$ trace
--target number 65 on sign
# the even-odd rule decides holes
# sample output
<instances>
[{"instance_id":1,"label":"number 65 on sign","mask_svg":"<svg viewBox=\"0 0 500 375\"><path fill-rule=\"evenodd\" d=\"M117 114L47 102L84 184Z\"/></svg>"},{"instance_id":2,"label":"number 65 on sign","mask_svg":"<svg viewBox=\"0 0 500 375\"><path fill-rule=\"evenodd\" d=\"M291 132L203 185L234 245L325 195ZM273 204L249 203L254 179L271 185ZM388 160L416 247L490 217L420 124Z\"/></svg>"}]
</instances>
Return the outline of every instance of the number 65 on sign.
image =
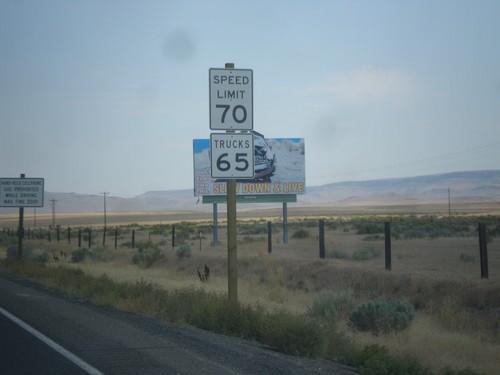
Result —
<instances>
[{"instance_id":1,"label":"number 65 on sign","mask_svg":"<svg viewBox=\"0 0 500 375\"><path fill-rule=\"evenodd\" d=\"M211 174L212 178L233 179L253 179L255 175L254 170L254 141L253 134L249 133L212 133L210 139Z\"/></svg>"}]
</instances>

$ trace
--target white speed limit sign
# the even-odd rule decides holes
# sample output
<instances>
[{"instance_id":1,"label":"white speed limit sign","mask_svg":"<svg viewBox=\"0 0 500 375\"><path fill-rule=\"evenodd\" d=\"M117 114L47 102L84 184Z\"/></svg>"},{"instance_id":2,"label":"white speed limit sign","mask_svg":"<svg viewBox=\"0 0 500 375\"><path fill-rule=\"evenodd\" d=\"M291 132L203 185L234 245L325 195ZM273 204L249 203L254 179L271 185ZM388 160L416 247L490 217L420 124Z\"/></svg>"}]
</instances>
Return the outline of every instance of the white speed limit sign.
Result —
<instances>
[{"instance_id":1,"label":"white speed limit sign","mask_svg":"<svg viewBox=\"0 0 500 375\"><path fill-rule=\"evenodd\" d=\"M212 178L243 179L250 179L254 178L254 147L253 134L249 133L211 133L210 141L211 174Z\"/></svg>"},{"instance_id":2,"label":"white speed limit sign","mask_svg":"<svg viewBox=\"0 0 500 375\"><path fill-rule=\"evenodd\" d=\"M253 71L249 69L226 69L210 68L209 73L210 107L210 129L215 130L253 130Z\"/></svg>"}]
</instances>

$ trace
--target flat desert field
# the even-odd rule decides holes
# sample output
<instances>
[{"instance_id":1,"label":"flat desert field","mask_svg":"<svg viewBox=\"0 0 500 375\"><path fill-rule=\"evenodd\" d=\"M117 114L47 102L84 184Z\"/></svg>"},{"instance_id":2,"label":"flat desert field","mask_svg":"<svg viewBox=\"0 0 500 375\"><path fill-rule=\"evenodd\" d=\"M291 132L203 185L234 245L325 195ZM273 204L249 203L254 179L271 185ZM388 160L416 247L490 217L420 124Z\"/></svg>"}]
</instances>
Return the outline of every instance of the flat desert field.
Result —
<instances>
[{"instance_id":1,"label":"flat desert field","mask_svg":"<svg viewBox=\"0 0 500 375\"><path fill-rule=\"evenodd\" d=\"M448 366L457 369L469 367L476 371L491 375L500 373L500 238L500 203L455 204L449 217L448 205L420 205L333 207L288 207L288 237L284 235L282 207L245 209L244 205L238 206L238 300L246 304L259 304L268 309L284 309L297 314L307 314L314 301L322 291L352 291L358 305L377 298L409 301L416 309L415 319L409 329L398 334L378 335L350 331L345 317L338 325L358 345L376 344L385 346L395 355L410 355L436 371ZM32 214L25 214L25 228L42 234L38 238L25 240L35 253L48 253L50 266L77 267L94 276L106 275L116 281L136 282L142 280L153 282L166 289L201 288L209 292L226 293L228 288L226 215L221 207L218 217L217 242L214 242L213 212L143 212L107 214L107 232L103 246L103 214L61 214L56 217L60 230L60 240L56 238L51 215L38 215L35 229ZM488 278L482 278L477 226L480 221L486 221L488 232ZM146 246L158 249L160 257L148 267L141 267L133 259ZM77 235L79 227L83 233L81 247L91 248L96 257L73 263L71 256L79 249ZM384 224L391 221L391 269L386 271ZM16 215L0 215L0 228L15 229L18 223ZM325 259L320 258L319 219L324 220ZM209 281L201 282L196 272L207 265L211 268ZM189 256L180 256L181 243L189 246ZM268 237L267 228L270 221L273 235ZM90 229L92 233L90 244L88 233ZM51 242L46 236L51 231Z\"/></svg>"},{"instance_id":2,"label":"flat desert field","mask_svg":"<svg viewBox=\"0 0 500 375\"><path fill-rule=\"evenodd\" d=\"M356 215L381 215L385 216L402 215L435 215L439 216L456 215L500 215L500 202L488 202L454 203L450 211L448 204L438 203L414 204L402 202L392 205L380 205L373 202L366 201L359 205L305 206L298 206L292 203L288 204L287 214L289 219L308 217L330 217ZM162 224L186 221L197 221L212 220L213 215L211 205L207 205L206 209L198 211L164 211L126 212L106 212L107 225L125 225L133 223L146 224ZM72 226L104 226L104 215L102 211L92 213L56 213L55 218L56 225L63 227ZM283 217L283 210L281 206L270 204L253 205L239 204L237 208L238 219L267 219L271 220ZM53 223L53 216L49 214L38 214L32 209L26 208L24 214L24 222L25 228L32 227L47 227ZM0 228L17 228L19 214L2 214L0 208ZM218 207L218 219L222 221L226 220L225 204Z\"/></svg>"}]
</instances>

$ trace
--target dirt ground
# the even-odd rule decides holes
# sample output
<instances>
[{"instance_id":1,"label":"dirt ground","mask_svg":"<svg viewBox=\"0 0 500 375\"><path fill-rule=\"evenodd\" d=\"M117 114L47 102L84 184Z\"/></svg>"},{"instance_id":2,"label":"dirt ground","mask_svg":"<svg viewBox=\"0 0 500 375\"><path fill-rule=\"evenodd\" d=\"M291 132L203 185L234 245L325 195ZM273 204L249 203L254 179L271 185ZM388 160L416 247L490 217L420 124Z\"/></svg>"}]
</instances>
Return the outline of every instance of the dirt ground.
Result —
<instances>
[{"instance_id":1,"label":"dirt ground","mask_svg":"<svg viewBox=\"0 0 500 375\"><path fill-rule=\"evenodd\" d=\"M303 217L330 217L356 215L422 215L429 214L441 216L454 215L500 215L500 202L472 202L468 203L454 203L450 211L447 204L438 204L432 203L415 205L409 204L387 205L382 206L377 204L323 206L319 207L311 206L299 206L292 204L288 204L287 211L287 216L290 220ZM106 221L108 226L124 225L132 223L145 224L166 224L184 221L212 221L213 215L211 206L207 205L206 209L202 211L158 211L136 212L107 212ZM279 205L266 204L249 206L240 203L237 208L237 215L239 220L258 219L274 220L283 218L283 208ZM55 223L63 227L70 226L104 226L104 216L103 212L93 213L56 214ZM47 227L52 225L53 219L52 214L37 214L31 209L26 208L24 214L24 227ZM2 214L0 208L0 228L17 228L19 220L19 214ZM218 220L222 222L226 220L225 205L219 205L218 212Z\"/></svg>"},{"instance_id":2,"label":"dirt ground","mask_svg":"<svg viewBox=\"0 0 500 375\"><path fill-rule=\"evenodd\" d=\"M462 236L407 239L392 239L392 270L386 272L384 255L385 245L383 233L379 235L358 234L352 225L339 225L334 229L326 225L325 240L326 260L319 260L319 226L314 223L320 218L325 218L327 222L349 222L348 218L378 216L393 222L406 215L431 215L435 217L448 217L448 205L328 207L295 207L290 204L288 208L289 228L288 243L284 244L282 207L252 209L238 208L238 260L239 298L246 303L264 303L267 308L285 308L296 313L303 313L312 302L316 288L342 289L346 285L352 288L365 285L364 279L374 281L373 289L394 289L394 295L409 282L419 286L419 280L425 280L421 287L437 288L452 284L484 292L497 289L500 284L500 240L493 238L488 244L489 280L481 279L478 236L474 229ZM108 227L121 226L115 251L113 227L107 232L105 252L116 256L111 262L85 262L76 265L96 277L105 273L111 278L122 281L147 280L166 288L203 286L208 291L219 292L227 290L227 249L226 216L224 211L219 212L218 244L213 243L212 213L209 209L205 212L154 212L108 213L107 220ZM355 337L362 343L382 343L401 355L411 354L437 369L452 363L462 368L469 366L489 374L499 374L496 359L497 345L493 346L482 338L483 333L470 334L441 327L436 316L419 311L413 330L406 335L392 336L387 338ZM50 253L50 265L74 267L69 257L54 262L51 256L77 250L77 227L92 227L93 249L103 251L102 240L103 213L88 214L58 215L56 223L62 227L60 241L56 241L53 228L51 243L46 237L30 242L37 251ZM177 258L170 226L166 226L160 235L152 225L179 223L177 234L181 231L183 222L201 222L205 233L191 233L188 241L193 249L189 261ZM132 263L132 258L138 249L130 246L133 230L136 243L151 241L158 245L164 257L148 269L143 269ZM500 205L480 203L455 205L451 215L491 215L500 216ZM272 254L268 254L267 230L244 233L245 221L267 229L267 222L272 221ZM380 256L364 261L353 260L351 255L367 246L379 250ZM16 228L18 224L16 215L0 215L0 228ZM200 283L196 271L206 264L210 265L212 275L209 283ZM38 215L37 227L47 229L52 222L51 215ZM33 215L25 215L25 229L32 228L34 224ZM308 238L294 238L294 233L299 229L308 231ZM70 245L64 235L68 226L73 232ZM466 354L474 353L475 358L489 351L481 360L466 358ZM483 313L498 317L498 308ZM465 310L458 310L455 315L461 318ZM433 290L422 291L422 295L433 294ZM451 301L452 295L442 295ZM436 345L427 345L430 340Z\"/></svg>"}]
</instances>

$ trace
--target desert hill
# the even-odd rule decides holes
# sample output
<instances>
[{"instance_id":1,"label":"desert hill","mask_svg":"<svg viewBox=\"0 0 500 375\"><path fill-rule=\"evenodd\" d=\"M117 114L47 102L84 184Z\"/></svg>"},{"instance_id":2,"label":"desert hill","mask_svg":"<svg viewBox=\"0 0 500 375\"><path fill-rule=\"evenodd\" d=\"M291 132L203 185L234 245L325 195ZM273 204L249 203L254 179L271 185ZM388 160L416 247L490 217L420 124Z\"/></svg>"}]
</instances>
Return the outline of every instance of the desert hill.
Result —
<instances>
[{"instance_id":1,"label":"desert hill","mask_svg":"<svg viewBox=\"0 0 500 375\"><path fill-rule=\"evenodd\" d=\"M298 196L297 202L293 206L350 206L385 205L443 203L448 201L448 188L453 202L500 202L500 170L486 170L484 171L470 171L402 178L383 179L364 181L349 181L333 183L320 186L307 187L306 194ZM107 196L107 212L170 211L211 211L211 205L204 205L193 193L192 189L165 191L150 191L138 196L126 198ZM61 213L103 212L103 196L72 193L45 192L44 208L37 208L37 213L51 213L51 207L50 200L56 199L56 212ZM0 208L0 214L7 214L16 213L18 209ZM266 204L259 204L258 207L266 207Z\"/></svg>"}]
</instances>

